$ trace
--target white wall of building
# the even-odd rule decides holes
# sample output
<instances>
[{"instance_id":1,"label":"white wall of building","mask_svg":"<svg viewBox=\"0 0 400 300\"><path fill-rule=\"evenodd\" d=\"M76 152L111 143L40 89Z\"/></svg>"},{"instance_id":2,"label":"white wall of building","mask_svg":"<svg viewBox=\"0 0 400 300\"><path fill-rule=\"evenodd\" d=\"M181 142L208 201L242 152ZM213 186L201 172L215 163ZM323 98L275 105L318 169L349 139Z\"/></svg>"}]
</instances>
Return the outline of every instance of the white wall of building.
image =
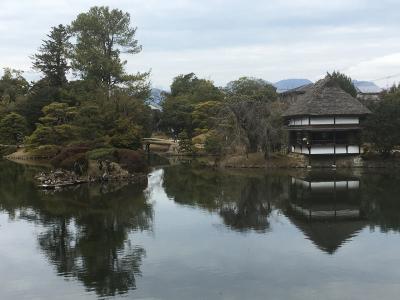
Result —
<instances>
[{"instance_id":1,"label":"white wall of building","mask_svg":"<svg viewBox=\"0 0 400 300\"><path fill-rule=\"evenodd\" d=\"M359 118L357 117L336 117L336 124L359 124Z\"/></svg>"},{"instance_id":2,"label":"white wall of building","mask_svg":"<svg viewBox=\"0 0 400 300\"><path fill-rule=\"evenodd\" d=\"M321 155L325 155L334 154L334 147L332 146L316 145L312 145L311 150L311 154Z\"/></svg>"},{"instance_id":3,"label":"white wall of building","mask_svg":"<svg viewBox=\"0 0 400 300\"><path fill-rule=\"evenodd\" d=\"M311 117L310 120L310 125L323 125L334 124L334 118L332 117L321 117L315 118L317 117Z\"/></svg>"},{"instance_id":4,"label":"white wall of building","mask_svg":"<svg viewBox=\"0 0 400 300\"><path fill-rule=\"evenodd\" d=\"M311 155L331 155L335 154L335 149L333 145L312 145L311 148ZM347 152L346 150L346 146L342 145L336 145L336 154L359 154L359 146L357 145L349 145L347 148ZM308 148L306 147L294 146L296 147L292 147L292 152L297 153L304 154L308 154Z\"/></svg>"},{"instance_id":5,"label":"white wall of building","mask_svg":"<svg viewBox=\"0 0 400 300\"><path fill-rule=\"evenodd\" d=\"M341 125L352 124L359 124L359 118L357 117L335 117L337 118L331 117L303 117L301 118L294 118L290 119L289 124L291 126L296 126L317 125L330 125L337 124Z\"/></svg>"},{"instance_id":6,"label":"white wall of building","mask_svg":"<svg viewBox=\"0 0 400 300\"><path fill-rule=\"evenodd\" d=\"M348 146L348 153L355 154L359 154L357 153L361 152L359 146L355 146L351 145L352 146Z\"/></svg>"},{"instance_id":7,"label":"white wall of building","mask_svg":"<svg viewBox=\"0 0 400 300\"><path fill-rule=\"evenodd\" d=\"M296 183L297 184L301 185L306 188L310 188L314 190L335 189L358 189L359 187L359 181L357 180L341 181L331 181L315 182L311 182L300 179L294 178L292 178L292 184Z\"/></svg>"}]
</instances>

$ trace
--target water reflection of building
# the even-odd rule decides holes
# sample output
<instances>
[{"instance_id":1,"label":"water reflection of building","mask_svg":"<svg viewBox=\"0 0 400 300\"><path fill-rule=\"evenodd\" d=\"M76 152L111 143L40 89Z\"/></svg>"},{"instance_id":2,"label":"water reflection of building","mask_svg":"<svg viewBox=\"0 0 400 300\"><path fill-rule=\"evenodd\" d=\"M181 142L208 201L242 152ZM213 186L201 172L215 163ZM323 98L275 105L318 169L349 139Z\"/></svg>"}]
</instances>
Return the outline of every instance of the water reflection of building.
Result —
<instances>
[{"instance_id":1,"label":"water reflection of building","mask_svg":"<svg viewBox=\"0 0 400 300\"><path fill-rule=\"evenodd\" d=\"M290 184L289 200L287 214L292 223L296 226L320 249L328 253L332 254L345 243L353 238L367 224L361 206L360 192L359 191L360 185L359 178L340 175L335 172L315 173L310 172L305 176L294 178L293 176Z\"/></svg>"}]
</instances>

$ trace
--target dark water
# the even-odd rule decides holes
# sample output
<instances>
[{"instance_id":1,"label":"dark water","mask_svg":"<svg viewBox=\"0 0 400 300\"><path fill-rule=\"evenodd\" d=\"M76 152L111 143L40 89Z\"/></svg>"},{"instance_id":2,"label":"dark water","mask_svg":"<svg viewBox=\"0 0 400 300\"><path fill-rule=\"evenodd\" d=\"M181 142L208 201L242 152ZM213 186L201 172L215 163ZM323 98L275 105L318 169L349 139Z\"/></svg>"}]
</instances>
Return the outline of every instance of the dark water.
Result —
<instances>
[{"instance_id":1,"label":"dark water","mask_svg":"<svg viewBox=\"0 0 400 300\"><path fill-rule=\"evenodd\" d=\"M365 173L358 171L352 173L307 171L280 172L272 173L241 171L218 172L204 169L176 166L155 170L150 174L147 186L82 186L75 189L52 193L38 192L31 179L36 170L2 161L0 165L0 299L120 299L398 299L400 292L400 173L377 171Z\"/></svg>"}]
</instances>

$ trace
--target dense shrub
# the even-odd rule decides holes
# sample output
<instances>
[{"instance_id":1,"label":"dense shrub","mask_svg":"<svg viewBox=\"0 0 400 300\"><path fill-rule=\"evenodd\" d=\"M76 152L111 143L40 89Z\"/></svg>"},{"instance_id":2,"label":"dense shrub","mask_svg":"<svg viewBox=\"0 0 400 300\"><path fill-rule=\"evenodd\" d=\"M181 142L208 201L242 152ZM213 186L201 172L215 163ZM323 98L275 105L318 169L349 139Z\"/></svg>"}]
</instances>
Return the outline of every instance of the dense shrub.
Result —
<instances>
[{"instance_id":1,"label":"dense shrub","mask_svg":"<svg viewBox=\"0 0 400 300\"><path fill-rule=\"evenodd\" d=\"M124 148L131 149L135 150L141 148L141 127L133 125L131 121L125 118L122 118L116 122L116 126L114 130L112 130L111 135L110 144L117 148Z\"/></svg>"},{"instance_id":2,"label":"dense shrub","mask_svg":"<svg viewBox=\"0 0 400 300\"><path fill-rule=\"evenodd\" d=\"M0 143L13 145L17 145L23 143L24 137L28 132L26 119L22 116L16 113L8 113L4 118L0 119Z\"/></svg>"},{"instance_id":3,"label":"dense shrub","mask_svg":"<svg viewBox=\"0 0 400 300\"><path fill-rule=\"evenodd\" d=\"M135 135L123 134L117 134L112 137L111 136L110 143L111 145L117 148L122 148L139 149L141 146L141 142L140 138L136 137Z\"/></svg>"},{"instance_id":4,"label":"dense shrub","mask_svg":"<svg viewBox=\"0 0 400 300\"><path fill-rule=\"evenodd\" d=\"M52 145L44 145L43 146L39 146L39 147L34 149L29 152L32 157L47 158L52 158L59 154L61 151L61 150L60 146Z\"/></svg>"},{"instance_id":5,"label":"dense shrub","mask_svg":"<svg viewBox=\"0 0 400 300\"><path fill-rule=\"evenodd\" d=\"M68 147L64 149L56 156L51 160L51 164L56 167L61 167L61 165L63 161L72 157L76 155L77 154L83 153L83 154L87 152L89 149L88 147L78 146L76 147Z\"/></svg>"},{"instance_id":6,"label":"dense shrub","mask_svg":"<svg viewBox=\"0 0 400 300\"><path fill-rule=\"evenodd\" d=\"M219 156L222 155L223 151L223 142L222 137L216 134L212 134L206 138L204 148L205 146L205 151L210 154Z\"/></svg>"},{"instance_id":7,"label":"dense shrub","mask_svg":"<svg viewBox=\"0 0 400 300\"><path fill-rule=\"evenodd\" d=\"M185 130L178 135L179 143L178 141L179 147L178 151L181 153L190 154L194 154L195 150L192 140L187 134Z\"/></svg>"},{"instance_id":8,"label":"dense shrub","mask_svg":"<svg viewBox=\"0 0 400 300\"><path fill-rule=\"evenodd\" d=\"M374 109L373 114L369 115L365 123L364 137L368 143L369 141L379 153L384 156L390 156L395 148L400 144L400 92L386 95L384 100L378 103Z\"/></svg>"},{"instance_id":9,"label":"dense shrub","mask_svg":"<svg viewBox=\"0 0 400 300\"><path fill-rule=\"evenodd\" d=\"M50 144L60 145L64 145L78 138L77 131L77 127L68 124L64 124L56 126L49 126L41 124L38 124L36 130L26 139L26 143L35 146Z\"/></svg>"},{"instance_id":10,"label":"dense shrub","mask_svg":"<svg viewBox=\"0 0 400 300\"><path fill-rule=\"evenodd\" d=\"M144 153L141 151L137 151L126 149L118 149L114 151L114 156L117 161L121 166L122 167L132 173L133 172L145 172L147 169L147 162Z\"/></svg>"},{"instance_id":11,"label":"dense shrub","mask_svg":"<svg viewBox=\"0 0 400 300\"><path fill-rule=\"evenodd\" d=\"M115 153L115 148L114 148L108 147L110 148L101 148L92 150L87 153L87 158L90 160L114 160L115 158L114 151Z\"/></svg>"},{"instance_id":12,"label":"dense shrub","mask_svg":"<svg viewBox=\"0 0 400 300\"><path fill-rule=\"evenodd\" d=\"M88 168L88 161L86 156L85 153L78 153L64 159L60 164L59 167L69 170L74 171L77 175L82 175L87 172Z\"/></svg>"}]
</instances>

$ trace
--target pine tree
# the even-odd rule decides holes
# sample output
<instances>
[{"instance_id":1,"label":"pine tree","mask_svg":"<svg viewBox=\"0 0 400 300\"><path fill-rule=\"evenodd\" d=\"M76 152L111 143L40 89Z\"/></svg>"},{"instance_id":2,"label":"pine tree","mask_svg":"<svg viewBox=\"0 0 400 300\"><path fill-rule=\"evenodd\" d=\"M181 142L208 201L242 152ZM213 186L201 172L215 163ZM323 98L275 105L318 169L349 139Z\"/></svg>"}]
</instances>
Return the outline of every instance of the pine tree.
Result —
<instances>
[{"instance_id":1,"label":"pine tree","mask_svg":"<svg viewBox=\"0 0 400 300\"><path fill-rule=\"evenodd\" d=\"M142 81L146 79L148 73L133 75L126 74L124 68L126 61L121 60L120 53L134 54L141 51L141 47L135 38L136 28L130 26L131 19L129 14L117 9L110 10L109 7L100 7L94 6L86 13L82 13L71 23L71 30L76 40L74 47L72 63L74 69L80 73L83 79L90 79L97 83L106 87L110 92L111 88L122 83Z\"/></svg>"},{"instance_id":2,"label":"pine tree","mask_svg":"<svg viewBox=\"0 0 400 300\"><path fill-rule=\"evenodd\" d=\"M47 40L44 40L42 45L39 49L39 53L35 54L32 58L33 62L33 67L43 73L49 81L52 86L59 87L63 86L67 81L66 74L70 68L68 62L70 46L69 40L70 36L66 27L61 24L54 28L53 26Z\"/></svg>"},{"instance_id":3,"label":"pine tree","mask_svg":"<svg viewBox=\"0 0 400 300\"><path fill-rule=\"evenodd\" d=\"M328 76L336 81L342 89L354 97L358 96L357 95L357 91L350 77L344 74L337 71L334 71L332 74L328 73Z\"/></svg>"}]
</instances>

